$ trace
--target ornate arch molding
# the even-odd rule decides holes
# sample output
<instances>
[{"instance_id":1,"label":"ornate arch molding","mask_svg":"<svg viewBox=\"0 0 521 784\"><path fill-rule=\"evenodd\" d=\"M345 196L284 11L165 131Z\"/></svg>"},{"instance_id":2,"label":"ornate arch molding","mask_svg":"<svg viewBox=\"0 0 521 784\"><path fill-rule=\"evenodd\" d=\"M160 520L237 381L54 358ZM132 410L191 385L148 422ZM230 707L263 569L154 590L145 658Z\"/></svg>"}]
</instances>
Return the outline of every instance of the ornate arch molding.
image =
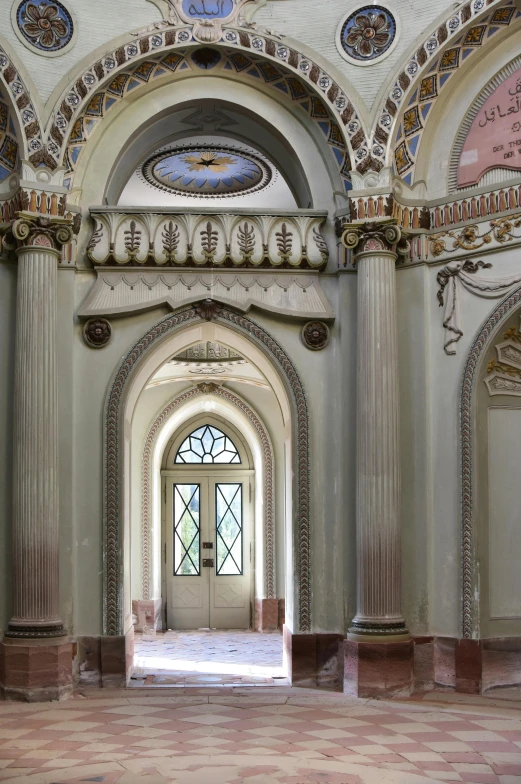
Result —
<instances>
[{"instance_id":1,"label":"ornate arch molding","mask_svg":"<svg viewBox=\"0 0 521 784\"><path fill-rule=\"evenodd\" d=\"M189 27L177 27L132 35L127 42L94 63L78 77L54 108L47 134L47 151L54 167L64 165L72 178L83 146L98 123L102 121L111 108L130 93L146 86L157 78L199 70L188 54L198 44ZM223 28L221 41L211 44L221 53L222 61L210 69L213 74L223 67L228 76L236 74L256 85L261 83L283 94L302 109L319 127L331 149L341 177L347 185L353 157L357 165L363 165L370 156L362 121L354 105L337 81L308 56L264 33L237 28Z\"/></svg>"},{"instance_id":2,"label":"ornate arch molding","mask_svg":"<svg viewBox=\"0 0 521 784\"><path fill-rule=\"evenodd\" d=\"M472 0L453 12L446 20L427 36L394 81L378 110L374 139L380 138L382 143L388 145L388 162L393 165L395 172L409 185L413 184L415 167L419 155L423 133L435 104L454 75L472 59L474 54L489 43L502 30L521 20L521 11L513 0Z\"/></svg>"},{"instance_id":3,"label":"ornate arch molding","mask_svg":"<svg viewBox=\"0 0 521 784\"><path fill-rule=\"evenodd\" d=\"M39 112L32 99L30 89L25 82L17 67L16 60L2 41L0 47L0 85L2 90L8 98L16 114L17 123L21 132L21 138L13 140L22 159L30 159L33 165L52 164L51 168L56 168L55 161L49 157L45 150ZM0 160L5 167L8 158L5 154L6 140L13 137L9 132L0 134ZM23 146L18 150L19 145ZM14 163L11 168L15 168Z\"/></svg>"},{"instance_id":4,"label":"ornate arch molding","mask_svg":"<svg viewBox=\"0 0 521 784\"><path fill-rule=\"evenodd\" d=\"M122 499L123 483L122 479L125 399L133 376L151 349L165 338L193 322L215 319L219 323L242 333L260 347L277 368L289 395L295 420L293 430L294 462L297 484L294 508L294 521L296 561L295 565L298 587L298 632L309 632L311 628L310 522L309 501L310 490L309 475L309 430L307 404L302 384L294 366L282 347L259 325L242 315L212 302L186 308L165 318L148 331L132 348L124 358L112 382L106 403L104 419L104 469L105 473L104 500L104 633L111 636L123 634L123 556Z\"/></svg>"},{"instance_id":5,"label":"ornate arch molding","mask_svg":"<svg viewBox=\"0 0 521 784\"><path fill-rule=\"evenodd\" d=\"M473 404L478 374L482 357L503 321L511 315L511 311L521 304L521 288L520 286L497 306L481 328L469 352L464 370L460 396L461 481L462 485L461 494L462 577L462 635L465 639L474 637L475 617L475 604L474 597L475 579L473 484L473 451L474 447L473 418Z\"/></svg>"},{"instance_id":6,"label":"ornate arch molding","mask_svg":"<svg viewBox=\"0 0 521 784\"><path fill-rule=\"evenodd\" d=\"M255 428L261 444L263 456L264 512L263 516L265 557L264 561L265 573L266 598L271 599L276 598L275 589L275 551L273 470L274 462L272 444L266 429L253 409L241 398L226 388L213 385L211 393L230 402L244 414ZM174 411L178 409L188 401L206 394L200 387L195 387L182 393L172 400L155 419L148 432L143 453L143 472L142 477L143 487L142 510L142 541L143 599L148 600L151 595L151 582L150 565L152 560L151 543L151 489L153 479L151 461L155 444L162 428Z\"/></svg>"}]
</instances>

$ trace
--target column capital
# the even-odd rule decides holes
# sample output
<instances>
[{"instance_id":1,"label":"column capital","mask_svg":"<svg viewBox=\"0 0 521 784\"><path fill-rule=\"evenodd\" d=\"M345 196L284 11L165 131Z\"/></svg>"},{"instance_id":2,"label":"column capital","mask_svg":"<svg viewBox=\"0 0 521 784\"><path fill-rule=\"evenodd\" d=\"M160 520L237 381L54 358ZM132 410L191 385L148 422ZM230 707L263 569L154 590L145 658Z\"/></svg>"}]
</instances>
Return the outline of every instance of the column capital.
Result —
<instances>
[{"instance_id":1,"label":"column capital","mask_svg":"<svg viewBox=\"0 0 521 784\"><path fill-rule=\"evenodd\" d=\"M354 223L341 223L340 228L341 233L340 238L344 247L353 252L353 266L360 255L374 255L382 252L391 254L396 257L409 254L409 244L406 235L395 219L390 218L377 221Z\"/></svg>"},{"instance_id":2,"label":"column capital","mask_svg":"<svg viewBox=\"0 0 521 784\"><path fill-rule=\"evenodd\" d=\"M40 215L20 210L11 224L4 238L4 245L7 249L19 251L30 248L54 252L59 255L63 247L71 242L75 232L74 219L63 216Z\"/></svg>"}]
</instances>

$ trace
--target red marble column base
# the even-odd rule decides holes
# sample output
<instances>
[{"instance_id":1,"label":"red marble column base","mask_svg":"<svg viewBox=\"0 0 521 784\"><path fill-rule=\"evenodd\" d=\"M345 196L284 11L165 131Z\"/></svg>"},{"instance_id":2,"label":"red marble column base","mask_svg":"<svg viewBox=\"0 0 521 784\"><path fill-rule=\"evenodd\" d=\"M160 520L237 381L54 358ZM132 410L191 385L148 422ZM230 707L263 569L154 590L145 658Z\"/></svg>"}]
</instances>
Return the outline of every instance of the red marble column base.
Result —
<instances>
[{"instance_id":1,"label":"red marble column base","mask_svg":"<svg viewBox=\"0 0 521 784\"><path fill-rule=\"evenodd\" d=\"M284 624L283 633L284 665L289 678L293 686L324 689L342 691L343 653L343 636L335 633L301 634L293 634Z\"/></svg>"},{"instance_id":2,"label":"red marble column base","mask_svg":"<svg viewBox=\"0 0 521 784\"><path fill-rule=\"evenodd\" d=\"M66 699L72 693L72 678L73 644L67 636L62 638L30 639L4 638L0 645L0 694L5 699L29 702L43 702Z\"/></svg>"},{"instance_id":3,"label":"red marble column base","mask_svg":"<svg viewBox=\"0 0 521 784\"><path fill-rule=\"evenodd\" d=\"M409 696L413 688L413 658L414 644L412 640L401 642L361 642L349 640L344 640L344 693L357 697L367 698L401 696Z\"/></svg>"},{"instance_id":4,"label":"red marble column base","mask_svg":"<svg viewBox=\"0 0 521 784\"><path fill-rule=\"evenodd\" d=\"M137 619L135 626L135 631L140 632L154 632L163 628L163 624L161 615L162 603L162 599L154 599L150 600L132 600L132 611Z\"/></svg>"}]
</instances>

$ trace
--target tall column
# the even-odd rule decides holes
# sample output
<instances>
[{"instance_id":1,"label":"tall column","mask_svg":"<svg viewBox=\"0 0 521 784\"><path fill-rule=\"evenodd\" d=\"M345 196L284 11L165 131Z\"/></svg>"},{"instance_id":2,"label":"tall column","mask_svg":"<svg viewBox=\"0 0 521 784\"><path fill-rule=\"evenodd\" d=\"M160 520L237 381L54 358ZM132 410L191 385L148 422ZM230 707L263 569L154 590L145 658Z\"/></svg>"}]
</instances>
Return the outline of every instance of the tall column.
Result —
<instances>
[{"instance_id":1,"label":"tall column","mask_svg":"<svg viewBox=\"0 0 521 784\"><path fill-rule=\"evenodd\" d=\"M12 527L13 553L12 565L13 613L3 642L5 676L4 689L6 697L34 700L56 698L71 688L72 652L59 612L58 411L56 355L57 306L57 267L61 249L72 237L71 222L65 218L36 217L22 214L12 226L18 262L15 374L13 522Z\"/></svg>"},{"instance_id":2,"label":"tall column","mask_svg":"<svg viewBox=\"0 0 521 784\"><path fill-rule=\"evenodd\" d=\"M361 696L410 692L412 647L401 609L400 465L399 385L395 267L401 235L399 228L390 222L346 226L342 240L352 250L358 271L357 377L357 611L350 628L346 647L346 689Z\"/></svg>"}]
</instances>

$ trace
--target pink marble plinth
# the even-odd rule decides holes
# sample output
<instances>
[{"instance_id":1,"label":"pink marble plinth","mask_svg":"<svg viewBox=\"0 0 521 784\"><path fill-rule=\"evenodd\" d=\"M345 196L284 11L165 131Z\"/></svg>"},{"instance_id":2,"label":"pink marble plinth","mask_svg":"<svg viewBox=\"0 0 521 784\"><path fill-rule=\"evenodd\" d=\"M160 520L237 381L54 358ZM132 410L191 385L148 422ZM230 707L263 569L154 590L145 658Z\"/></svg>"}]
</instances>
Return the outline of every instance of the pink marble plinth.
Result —
<instances>
[{"instance_id":1,"label":"pink marble plinth","mask_svg":"<svg viewBox=\"0 0 521 784\"><path fill-rule=\"evenodd\" d=\"M73 644L67 637L51 639L27 639L5 638L0 645L0 688L4 699L32 702L44 702L65 699L72 691L72 674Z\"/></svg>"},{"instance_id":2,"label":"pink marble plinth","mask_svg":"<svg viewBox=\"0 0 521 784\"><path fill-rule=\"evenodd\" d=\"M411 694L413 686L413 656L414 644L412 640L401 642L362 642L348 640L344 641L344 693L364 698L400 696L406 697Z\"/></svg>"}]
</instances>

